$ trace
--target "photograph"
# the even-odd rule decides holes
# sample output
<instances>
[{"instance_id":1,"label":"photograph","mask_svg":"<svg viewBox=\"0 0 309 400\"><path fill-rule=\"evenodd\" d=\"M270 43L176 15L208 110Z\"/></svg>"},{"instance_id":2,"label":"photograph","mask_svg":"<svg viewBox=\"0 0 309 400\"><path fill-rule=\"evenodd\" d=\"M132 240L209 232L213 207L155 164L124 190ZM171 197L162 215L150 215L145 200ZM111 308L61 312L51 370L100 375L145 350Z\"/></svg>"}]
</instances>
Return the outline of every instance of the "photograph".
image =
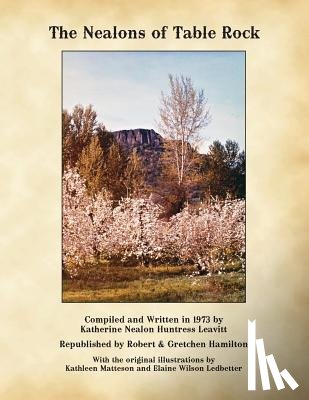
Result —
<instances>
[{"instance_id":1,"label":"photograph","mask_svg":"<svg viewBox=\"0 0 309 400\"><path fill-rule=\"evenodd\" d=\"M246 51L62 51L62 301L70 303L242 303L246 302L246 111Z\"/></svg>"}]
</instances>

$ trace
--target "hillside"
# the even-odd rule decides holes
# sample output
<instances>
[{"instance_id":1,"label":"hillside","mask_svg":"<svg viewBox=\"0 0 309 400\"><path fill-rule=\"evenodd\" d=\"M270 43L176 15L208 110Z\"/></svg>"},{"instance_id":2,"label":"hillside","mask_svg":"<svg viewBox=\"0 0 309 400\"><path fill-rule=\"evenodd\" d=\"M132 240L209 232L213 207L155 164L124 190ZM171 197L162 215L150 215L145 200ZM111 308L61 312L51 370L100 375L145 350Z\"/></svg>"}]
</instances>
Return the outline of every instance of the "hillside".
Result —
<instances>
[{"instance_id":1,"label":"hillside","mask_svg":"<svg viewBox=\"0 0 309 400\"><path fill-rule=\"evenodd\" d=\"M142 159L144 164L147 176L147 180L149 184L154 184L160 172L159 162L163 149L164 140L161 135L156 132L152 129L147 129L137 128L139 129L121 130L112 132L116 140L126 152L130 152L135 149Z\"/></svg>"}]
</instances>

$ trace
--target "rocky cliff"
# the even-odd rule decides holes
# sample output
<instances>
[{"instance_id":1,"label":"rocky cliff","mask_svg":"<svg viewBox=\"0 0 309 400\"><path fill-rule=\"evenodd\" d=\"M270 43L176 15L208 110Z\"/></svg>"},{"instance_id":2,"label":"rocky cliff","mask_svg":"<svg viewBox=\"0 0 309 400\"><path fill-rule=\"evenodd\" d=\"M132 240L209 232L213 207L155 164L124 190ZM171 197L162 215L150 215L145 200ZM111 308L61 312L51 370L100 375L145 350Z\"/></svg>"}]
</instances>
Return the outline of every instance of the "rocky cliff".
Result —
<instances>
[{"instance_id":1,"label":"rocky cliff","mask_svg":"<svg viewBox=\"0 0 309 400\"><path fill-rule=\"evenodd\" d=\"M152 129L140 129L123 130L112 132L115 138L125 151L129 152L135 149L142 159L144 164L147 176L147 180L150 185L155 184L156 180L159 175L160 171L160 158L163 151L163 138L156 132Z\"/></svg>"},{"instance_id":2,"label":"rocky cliff","mask_svg":"<svg viewBox=\"0 0 309 400\"><path fill-rule=\"evenodd\" d=\"M133 129L129 130L123 130L112 132L116 139L118 143L122 145L124 149L129 150L135 148L139 149L144 148L151 148L157 150L162 150L163 146L163 138L157 133L152 129Z\"/></svg>"}]
</instances>

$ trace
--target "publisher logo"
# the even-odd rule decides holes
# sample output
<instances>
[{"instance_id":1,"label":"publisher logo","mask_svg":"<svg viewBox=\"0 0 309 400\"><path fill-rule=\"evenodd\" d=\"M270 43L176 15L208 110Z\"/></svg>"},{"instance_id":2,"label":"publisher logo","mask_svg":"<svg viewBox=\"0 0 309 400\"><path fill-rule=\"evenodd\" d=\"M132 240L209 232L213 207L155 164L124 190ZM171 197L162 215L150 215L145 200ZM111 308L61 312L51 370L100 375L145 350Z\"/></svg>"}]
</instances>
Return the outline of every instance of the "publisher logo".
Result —
<instances>
[{"instance_id":1,"label":"publisher logo","mask_svg":"<svg viewBox=\"0 0 309 400\"><path fill-rule=\"evenodd\" d=\"M274 356L270 355L266 356L265 351L264 343L263 339L256 339L256 320L252 321L248 320L248 390L252 391L256 390L256 355L257 353L263 390L270 390L270 383L268 369L270 370L278 390L281 390L285 388L284 380L294 391L299 386L298 384L286 369L280 372L277 366Z\"/></svg>"}]
</instances>

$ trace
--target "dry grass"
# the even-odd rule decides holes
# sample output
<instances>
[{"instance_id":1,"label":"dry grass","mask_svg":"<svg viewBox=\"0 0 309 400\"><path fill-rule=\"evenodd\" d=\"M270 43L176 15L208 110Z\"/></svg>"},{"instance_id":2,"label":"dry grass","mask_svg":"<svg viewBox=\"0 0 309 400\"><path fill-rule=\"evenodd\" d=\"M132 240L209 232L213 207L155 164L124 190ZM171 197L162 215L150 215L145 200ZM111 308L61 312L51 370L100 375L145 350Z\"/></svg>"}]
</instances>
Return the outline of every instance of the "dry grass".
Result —
<instances>
[{"instance_id":1,"label":"dry grass","mask_svg":"<svg viewBox=\"0 0 309 400\"><path fill-rule=\"evenodd\" d=\"M195 269L191 266L178 266L166 264L146 267L137 266L113 265L109 263L101 263L86 267L77 279L63 279L63 302L169 302L245 302L245 274L241 272L230 272L221 275L205 276L190 276Z\"/></svg>"}]
</instances>

